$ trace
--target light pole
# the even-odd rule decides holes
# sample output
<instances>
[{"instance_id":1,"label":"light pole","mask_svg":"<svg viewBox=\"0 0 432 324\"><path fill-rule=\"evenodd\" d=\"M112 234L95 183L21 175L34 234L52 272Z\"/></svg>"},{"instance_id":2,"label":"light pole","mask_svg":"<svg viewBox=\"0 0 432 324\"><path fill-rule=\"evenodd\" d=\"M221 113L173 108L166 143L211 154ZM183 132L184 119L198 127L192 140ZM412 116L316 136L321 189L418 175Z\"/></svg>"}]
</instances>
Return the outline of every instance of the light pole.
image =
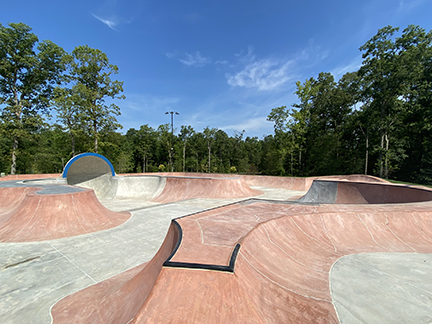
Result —
<instances>
[{"instance_id":1,"label":"light pole","mask_svg":"<svg viewBox=\"0 0 432 324\"><path fill-rule=\"evenodd\" d=\"M173 172L173 118L174 114L179 115L179 113L178 112L170 111L165 113L166 114L170 114L171 116L171 137L170 150L169 155L171 167L171 172Z\"/></svg>"}]
</instances>

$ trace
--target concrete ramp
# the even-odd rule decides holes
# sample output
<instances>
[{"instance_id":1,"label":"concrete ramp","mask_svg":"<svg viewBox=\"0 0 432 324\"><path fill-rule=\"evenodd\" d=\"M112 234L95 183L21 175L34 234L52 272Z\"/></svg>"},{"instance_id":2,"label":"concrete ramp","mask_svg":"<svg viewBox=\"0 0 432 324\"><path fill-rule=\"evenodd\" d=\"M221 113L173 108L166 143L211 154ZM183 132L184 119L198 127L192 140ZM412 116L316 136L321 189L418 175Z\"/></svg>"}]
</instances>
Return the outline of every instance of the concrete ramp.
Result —
<instances>
[{"instance_id":1,"label":"concrete ramp","mask_svg":"<svg viewBox=\"0 0 432 324\"><path fill-rule=\"evenodd\" d=\"M166 184L160 195L152 201L163 203L190 199L195 198L245 198L259 195L263 192L250 188L242 179L237 177L221 178L189 177L166 177Z\"/></svg>"},{"instance_id":2,"label":"concrete ramp","mask_svg":"<svg viewBox=\"0 0 432 324\"><path fill-rule=\"evenodd\" d=\"M358 205L354 211L345 206L329 205L318 206L258 203L235 204L178 219L179 231L174 235L172 227L161 250L152 262L158 266L145 265L131 274L123 274L70 296L56 304L51 312L55 323L208 323L388 323L388 314L402 323L419 322L430 319L432 285L421 286L422 278L430 278L432 256L432 217L429 204L394 204L374 206L368 204ZM394 271L390 281L397 289L399 303L392 305L389 297L396 289L379 285L374 276L382 269L381 260L388 263L390 253L397 253L410 262ZM353 277L341 259L373 252L376 257L361 269L362 276ZM361 295L355 295L355 291L366 286L369 280L376 283ZM161 267L162 255L166 256L170 249L174 252ZM399 305L409 305L413 313L407 312ZM373 297L376 293L380 295L383 303ZM354 286L346 286L345 282L355 282ZM413 287L412 282L418 283L419 287ZM174 246L175 237L179 242Z\"/></svg>"},{"instance_id":3,"label":"concrete ramp","mask_svg":"<svg viewBox=\"0 0 432 324\"><path fill-rule=\"evenodd\" d=\"M39 241L55 239L89 233L114 227L120 225L130 218L130 212L113 212L104 207L99 201L92 190L84 190L60 194L40 194L35 191L43 189L41 188L1 188L0 193L4 198L6 194L10 199L10 203L7 207L6 211L0 217L0 242L20 242Z\"/></svg>"},{"instance_id":4,"label":"concrete ramp","mask_svg":"<svg viewBox=\"0 0 432 324\"><path fill-rule=\"evenodd\" d=\"M356 182L344 181L322 180L314 180L306 195L299 199L300 202L304 202L330 204L379 204L402 203L424 202L432 200L432 191L425 189L403 185L395 185L386 183L372 182Z\"/></svg>"},{"instance_id":5,"label":"concrete ramp","mask_svg":"<svg viewBox=\"0 0 432 324\"><path fill-rule=\"evenodd\" d=\"M27 194L33 193L41 189L37 187L8 187L4 188L0 188L0 202L1 200L0 209L0 215L4 215L0 217L0 224L6 220L4 213L8 214L12 210L24 200Z\"/></svg>"},{"instance_id":6,"label":"concrete ramp","mask_svg":"<svg viewBox=\"0 0 432 324\"><path fill-rule=\"evenodd\" d=\"M166 183L166 178L159 176L144 176L136 176L118 177L118 176L113 179L116 184L117 189L115 194L115 198L123 199L124 198L136 198L146 200L150 200L159 196L165 187Z\"/></svg>"},{"instance_id":7,"label":"concrete ramp","mask_svg":"<svg viewBox=\"0 0 432 324\"><path fill-rule=\"evenodd\" d=\"M177 228L172 224L162 245L158 252L151 261L112 278L92 286L63 299L53 307L52 311L53 323L129 323L130 319L134 317L142 306L152 290L160 273L164 262L174 250L179 238L180 233Z\"/></svg>"}]
</instances>

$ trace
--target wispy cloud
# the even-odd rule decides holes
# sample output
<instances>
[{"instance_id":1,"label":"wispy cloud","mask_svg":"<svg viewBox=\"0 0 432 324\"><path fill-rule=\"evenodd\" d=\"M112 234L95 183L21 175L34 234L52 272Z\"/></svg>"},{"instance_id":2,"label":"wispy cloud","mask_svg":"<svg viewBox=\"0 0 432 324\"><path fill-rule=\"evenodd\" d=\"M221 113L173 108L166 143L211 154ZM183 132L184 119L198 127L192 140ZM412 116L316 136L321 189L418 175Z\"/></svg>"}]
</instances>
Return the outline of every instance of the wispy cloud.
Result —
<instances>
[{"instance_id":1,"label":"wispy cloud","mask_svg":"<svg viewBox=\"0 0 432 324\"><path fill-rule=\"evenodd\" d=\"M225 60L219 60L215 62L216 66L218 64L225 65L229 63L229 61Z\"/></svg>"},{"instance_id":2,"label":"wispy cloud","mask_svg":"<svg viewBox=\"0 0 432 324\"><path fill-rule=\"evenodd\" d=\"M210 63L211 63L211 59L207 57L202 56L200 52L198 51L194 54L190 54L187 52L183 55L176 53L166 53L167 58L172 58L176 59L183 64L187 66L200 67L204 66Z\"/></svg>"},{"instance_id":3,"label":"wispy cloud","mask_svg":"<svg viewBox=\"0 0 432 324\"><path fill-rule=\"evenodd\" d=\"M265 115L260 117L256 117L243 120L237 124L233 124L221 127L222 130L227 131L235 131L240 132L246 129L246 136L250 132L255 134L260 132L268 134L272 132L273 124L267 121Z\"/></svg>"},{"instance_id":4,"label":"wispy cloud","mask_svg":"<svg viewBox=\"0 0 432 324\"><path fill-rule=\"evenodd\" d=\"M298 60L308 61L308 65L313 65L322 61L329 57L329 50L325 49L324 49L319 45L317 45L315 39L311 38L312 39L309 39L306 47L301 50L295 55L295 59Z\"/></svg>"},{"instance_id":5,"label":"wispy cloud","mask_svg":"<svg viewBox=\"0 0 432 324\"><path fill-rule=\"evenodd\" d=\"M360 68L362 63L362 59L361 55L360 55L347 64L339 66L330 71L335 78L337 80L341 78L344 74L348 72L352 72L356 71Z\"/></svg>"},{"instance_id":6,"label":"wispy cloud","mask_svg":"<svg viewBox=\"0 0 432 324\"><path fill-rule=\"evenodd\" d=\"M136 111L148 111L146 112L152 111L154 112L159 111L163 111L169 109L180 101L180 98L167 96L167 97L151 95L149 94L127 94L126 99L122 105Z\"/></svg>"},{"instance_id":7,"label":"wispy cloud","mask_svg":"<svg viewBox=\"0 0 432 324\"><path fill-rule=\"evenodd\" d=\"M262 91L271 91L286 90L286 84L301 75L300 66L309 68L319 64L329 56L329 51L321 48L320 46L315 44L315 40L311 39L305 48L288 57L283 57L279 58L271 57L261 59L257 58L252 47L248 47L246 51L235 54L238 59L238 65L243 66L239 72L226 74L226 78L229 85L233 87L240 87L256 89Z\"/></svg>"},{"instance_id":8,"label":"wispy cloud","mask_svg":"<svg viewBox=\"0 0 432 324\"><path fill-rule=\"evenodd\" d=\"M226 75L228 84L234 87L236 86L250 88L255 88L259 90L264 90L268 91L281 89L279 88L291 79L289 68L293 63L290 61L281 61L273 59L263 59L247 64L243 69L243 70L233 75L229 74Z\"/></svg>"},{"instance_id":9,"label":"wispy cloud","mask_svg":"<svg viewBox=\"0 0 432 324\"><path fill-rule=\"evenodd\" d=\"M399 0L399 6L397 11L398 13L402 13L407 12L420 5L424 2L426 1L424 0Z\"/></svg>"},{"instance_id":10,"label":"wispy cloud","mask_svg":"<svg viewBox=\"0 0 432 324\"><path fill-rule=\"evenodd\" d=\"M94 18L95 18L113 30L118 31L115 27L118 25L118 20L114 18L115 19L105 19L94 14L92 14Z\"/></svg>"}]
</instances>

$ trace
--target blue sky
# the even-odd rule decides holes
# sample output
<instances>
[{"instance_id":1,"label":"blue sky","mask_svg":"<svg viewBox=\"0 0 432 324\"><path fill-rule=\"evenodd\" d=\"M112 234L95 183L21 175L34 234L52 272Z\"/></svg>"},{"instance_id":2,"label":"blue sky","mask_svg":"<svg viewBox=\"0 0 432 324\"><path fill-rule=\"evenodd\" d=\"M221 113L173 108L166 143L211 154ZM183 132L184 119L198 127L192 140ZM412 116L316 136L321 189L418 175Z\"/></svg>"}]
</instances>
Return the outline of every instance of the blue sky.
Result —
<instances>
[{"instance_id":1,"label":"blue sky","mask_svg":"<svg viewBox=\"0 0 432 324\"><path fill-rule=\"evenodd\" d=\"M154 128L171 121L165 111L176 111L180 113L173 121L177 130L183 125L190 125L198 132L207 126L225 130L230 136L245 129L245 136L261 137L273 133L273 124L265 120L272 108L284 105L289 106L298 100L294 94L296 80L303 81L322 72L331 72L337 78L345 73L357 70L361 63L361 52L357 49L385 26L390 25L403 29L410 24L420 25L428 31L432 29L432 0L371 0L359 1L241 0L184 0L180 1L160 0L54 1L50 0L8 1L3 0L0 12L0 23L23 22L31 27L40 40L49 39L70 52L77 46L84 45L99 49L106 53L111 63L119 67L118 81L123 81L126 99L117 101L122 113L118 119L125 131L147 124Z\"/></svg>"}]
</instances>

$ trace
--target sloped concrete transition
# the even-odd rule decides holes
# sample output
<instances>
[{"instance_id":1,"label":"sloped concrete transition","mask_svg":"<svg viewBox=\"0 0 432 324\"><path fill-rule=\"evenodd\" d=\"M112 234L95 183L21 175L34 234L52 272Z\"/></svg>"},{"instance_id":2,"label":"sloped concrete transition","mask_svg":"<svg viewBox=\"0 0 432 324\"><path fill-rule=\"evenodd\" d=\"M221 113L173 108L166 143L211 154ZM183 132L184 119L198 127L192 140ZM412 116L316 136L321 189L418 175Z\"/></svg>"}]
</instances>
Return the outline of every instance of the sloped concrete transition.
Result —
<instances>
[{"instance_id":1,"label":"sloped concrete transition","mask_svg":"<svg viewBox=\"0 0 432 324\"><path fill-rule=\"evenodd\" d=\"M114 175L108 161L96 155L84 155L65 168L66 173L43 180L18 180L0 181L0 252L8 250L0 275L1 282L18 282L17 268L32 276L42 264L45 270L55 265L57 258L45 263L44 259L57 252L66 257L80 272L79 281L70 274L74 287L63 284L54 290L45 291L43 286L27 284L27 289L17 283L0 291L0 316L5 322L108 323L431 323L432 316L432 191L426 188L391 184L381 179L359 175L310 178L174 173ZM50 282L62 281L65 275L46 270ZM155 242L155 247L146 251L149 242Z\"/></svg>"}]
</instances>

